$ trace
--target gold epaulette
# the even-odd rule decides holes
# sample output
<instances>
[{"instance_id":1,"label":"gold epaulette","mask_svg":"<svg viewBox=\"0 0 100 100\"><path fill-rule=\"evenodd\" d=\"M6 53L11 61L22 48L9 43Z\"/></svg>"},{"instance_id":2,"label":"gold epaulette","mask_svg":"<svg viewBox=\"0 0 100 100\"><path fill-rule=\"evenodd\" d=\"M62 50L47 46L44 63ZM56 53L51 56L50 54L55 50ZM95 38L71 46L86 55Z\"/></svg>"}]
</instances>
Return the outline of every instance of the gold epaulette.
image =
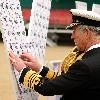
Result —
<instances>
[{"instance_id":1,"label":"gold epaulette","mask_svg":"<svg viewBox=\"0 0 100 100\"><path fill-rule=\"evenodd\" d=\"M76 46L72 49L71 53L70 51L68 55L67 55L62 63L61 67L61 71L65 73L67 72L70 66L78 60L81 59L84 54L85 53L80 53Z\"/></svg>"}]
</instances>

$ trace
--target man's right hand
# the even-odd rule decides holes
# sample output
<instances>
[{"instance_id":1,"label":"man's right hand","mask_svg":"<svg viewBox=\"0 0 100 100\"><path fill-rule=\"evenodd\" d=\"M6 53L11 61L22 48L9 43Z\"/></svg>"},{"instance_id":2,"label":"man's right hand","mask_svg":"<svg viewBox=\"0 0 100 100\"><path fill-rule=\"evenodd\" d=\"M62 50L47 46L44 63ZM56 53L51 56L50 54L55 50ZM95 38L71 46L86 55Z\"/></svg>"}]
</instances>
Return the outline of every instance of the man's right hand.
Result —
<instances>
[{"instance_id":1,"label":"man's right hand","mask_svg":"<svg viewBox=\"0 0 100 100\"><path fill-rule=\"evenodd\" d=\"M30 54L26 52L22 52L21 56L20 54L21 59L23 59L25 65L29 67L33 70L37 72L39 71L42 66L37 60L37 59L32 57L32 55L30 55Z\"/></svg>"}]
</instances>

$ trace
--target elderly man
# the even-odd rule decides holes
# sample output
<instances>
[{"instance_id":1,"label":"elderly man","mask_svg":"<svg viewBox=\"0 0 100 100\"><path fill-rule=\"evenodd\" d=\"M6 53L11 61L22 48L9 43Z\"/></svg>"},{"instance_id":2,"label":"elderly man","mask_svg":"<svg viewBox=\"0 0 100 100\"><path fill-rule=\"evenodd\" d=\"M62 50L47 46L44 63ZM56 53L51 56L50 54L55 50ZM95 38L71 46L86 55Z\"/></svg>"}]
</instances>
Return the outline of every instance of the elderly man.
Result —
<instances>
[{"instance_id":1,"label":"elderly man","mask_svg":"<svg viewBox=\"0 0 100 100\"><path fill-rule=\"evenodd\" d=\"M37 62L37 60L30 55L28 53L24 52L21 54L21 58L18 57L11 51L9 55L11 62L14 66L20 73L20 75L19 82L28 87L32 89L45 96L58 95L63 95L61 99L62 100L87 100L87 98L90 100L100 100L100 42L99 37L100 27L99 29L100 23L100 16L92 12L81 10L73 9L71 10L73 21L73 22L70 26L74 27L73 28L73 32L71 38L74 39L75 45L77 46L77 50L84 53L81 57L81 58L76 60L68 66L70 68L66 71L65 71L60 75L59 73L52 70L45 66L43 66ZM79 52L75 59L81 54Z\"/></svg>"}]
</instances>

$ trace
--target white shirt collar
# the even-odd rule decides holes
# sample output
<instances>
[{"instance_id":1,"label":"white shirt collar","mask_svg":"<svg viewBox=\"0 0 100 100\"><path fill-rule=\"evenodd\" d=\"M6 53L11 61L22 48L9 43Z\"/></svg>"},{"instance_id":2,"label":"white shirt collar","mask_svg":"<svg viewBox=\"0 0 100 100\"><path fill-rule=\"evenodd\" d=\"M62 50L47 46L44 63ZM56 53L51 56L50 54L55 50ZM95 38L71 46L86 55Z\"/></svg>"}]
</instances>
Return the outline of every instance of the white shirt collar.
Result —
<instances>
[{"instance_id":1,"label":"white shirt collar","mask_svg":"<svg viewBox=\"0 0 100 100\"><path fill-rule=\"evenodd\" d=\"M93 45L86 51L93 50L91 49L96 48L100 47L100 43Z\"/></svg>"}]
</instances>

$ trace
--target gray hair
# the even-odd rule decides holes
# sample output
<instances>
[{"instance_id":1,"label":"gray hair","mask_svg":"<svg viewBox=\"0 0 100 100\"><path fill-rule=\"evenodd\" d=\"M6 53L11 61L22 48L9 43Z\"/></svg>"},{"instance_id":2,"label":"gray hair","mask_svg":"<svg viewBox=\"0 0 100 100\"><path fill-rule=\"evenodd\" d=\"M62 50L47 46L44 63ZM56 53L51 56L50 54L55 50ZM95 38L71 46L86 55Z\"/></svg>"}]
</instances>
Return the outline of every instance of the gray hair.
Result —
<instances>
[{"instance_id":1,"label":"gray hair","mask_svg":"<svg viewBox=\"0 0 100 100\"><path fill-rule=\"evenodd\" d=\"M100 27L91 26L83 25L78 25L78 29L82 31L87 28L93 32L99 35L100 33Z\"/></svg>"}]
</instances>

